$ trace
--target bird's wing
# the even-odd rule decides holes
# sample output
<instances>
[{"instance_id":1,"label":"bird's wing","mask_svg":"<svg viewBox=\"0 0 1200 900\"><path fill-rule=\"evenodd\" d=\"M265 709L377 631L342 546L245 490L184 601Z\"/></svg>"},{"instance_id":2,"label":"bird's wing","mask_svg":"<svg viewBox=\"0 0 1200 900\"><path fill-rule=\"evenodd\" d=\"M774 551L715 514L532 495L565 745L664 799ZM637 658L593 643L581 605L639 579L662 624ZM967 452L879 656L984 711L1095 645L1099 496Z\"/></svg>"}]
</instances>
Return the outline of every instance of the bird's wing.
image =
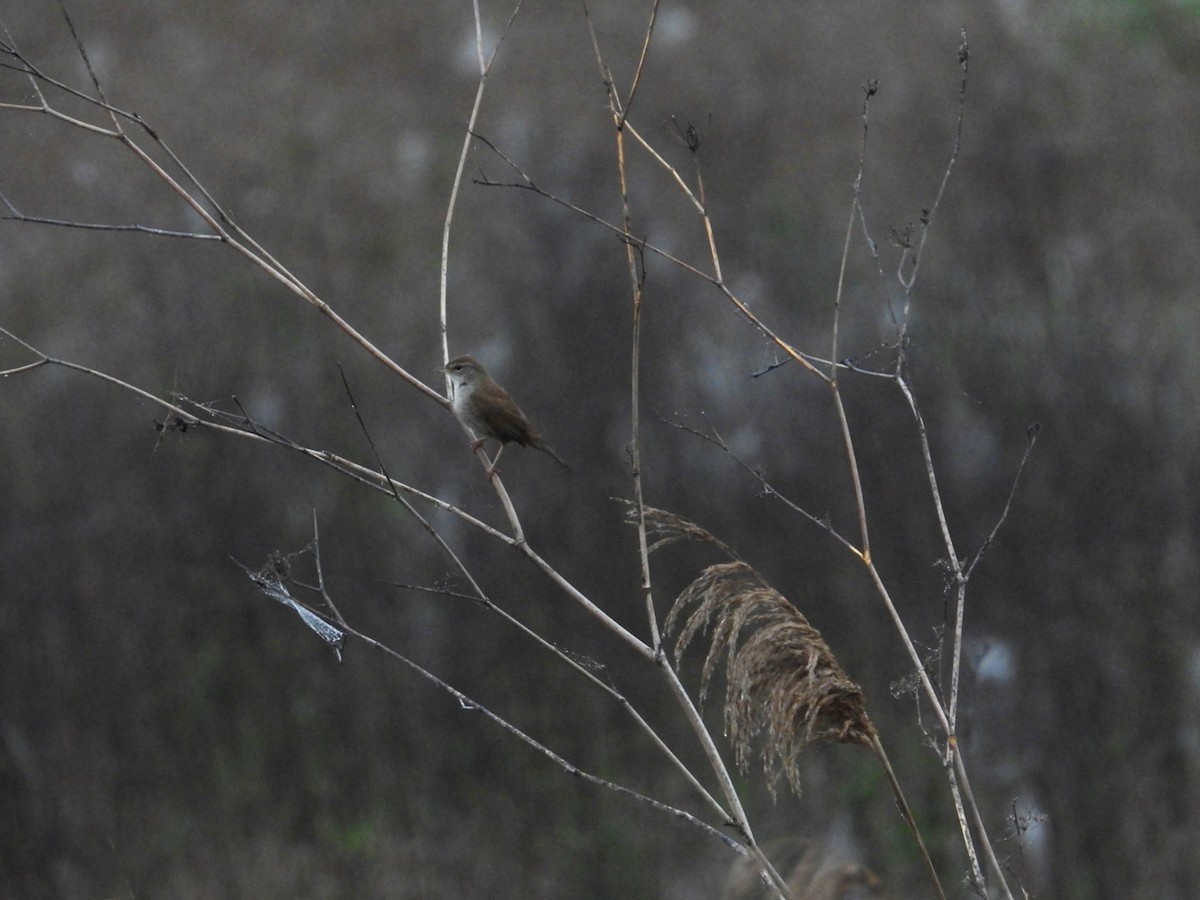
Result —
<instances>
[{"instance_id":1,"label":"bird's wing","mask_svg":"<svg viewBox=\"0 0 1200 900\"><path fill-rule=\"evenodd\" d=\"M512 442L525 445L529 443L534 432L530 422L508 394L502 389L498 389L485 398L480 398L478 390L472 398L473 411L480 422L484 424L491 435L503 443Z\"/></svg>"}]
</instances>

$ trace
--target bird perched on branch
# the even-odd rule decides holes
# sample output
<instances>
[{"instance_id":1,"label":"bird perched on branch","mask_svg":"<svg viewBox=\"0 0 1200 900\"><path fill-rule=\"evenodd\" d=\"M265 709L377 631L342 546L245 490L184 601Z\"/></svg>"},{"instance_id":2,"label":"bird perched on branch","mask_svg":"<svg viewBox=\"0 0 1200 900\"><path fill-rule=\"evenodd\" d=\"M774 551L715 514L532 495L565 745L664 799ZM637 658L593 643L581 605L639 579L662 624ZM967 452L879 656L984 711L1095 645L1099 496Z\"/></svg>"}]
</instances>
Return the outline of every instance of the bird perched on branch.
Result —
<instances>
[{"instance_id":1,"label":"bird perched on branch","mask_svg":"<svg viewBox=\"0 0 1200 900\"><path fill-rule=\"evenodd\" d=\"M480 437L470 445L476 451L488 437L497 440L500 446L487 472L489 479L494 476L499 458L506 444L512 442L539 450L547 454L566 470L570 468L541 437L537 430L504 389L491 378L481 364L467 354L453 359L443 368L452 383L452 408L457 418Z\"/></svg>"}]
</instances>

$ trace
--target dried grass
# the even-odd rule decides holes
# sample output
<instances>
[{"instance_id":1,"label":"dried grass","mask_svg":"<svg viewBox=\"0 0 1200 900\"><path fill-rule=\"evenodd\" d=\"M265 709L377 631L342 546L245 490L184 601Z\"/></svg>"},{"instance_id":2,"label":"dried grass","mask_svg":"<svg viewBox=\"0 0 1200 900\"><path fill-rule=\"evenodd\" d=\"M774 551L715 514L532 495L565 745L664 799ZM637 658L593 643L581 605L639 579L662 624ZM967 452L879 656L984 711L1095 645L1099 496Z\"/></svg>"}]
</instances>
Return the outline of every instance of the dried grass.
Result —
<instances>
[{"instance_id":1,"label":"dried grass","mask_svg":"<svg viewBox=\"0 0 1200 900\"><path fill-rule=\"evenodd\" d=\"M675 645L676 664L697 634L713 630L702 673L701 696L704 700L721 655L726 655L725 723L740 767L745 772L753 755L752 745L760 733L763 737L762 760L772 794L781 773L795 792L800 793L798 755L806 746L823 741L874 746L876 731L865 711L862 690L843 670L816 628L779 593L765 583L751 566L738 561L708 567L677 598L664 626L669 634L686 618Z\"/></svg>"},{"instance_id":2,"label":"dried grass","mask_svg":"<svg viewBox=\"0 0 1200 900\"><path fill-rule=\"evenodd\" d=\"M712 634L702 673L701 701L706 699L709 686L722 654L726 656L725 722L739 768L745 773L753 756L753 743L762 735L761 758L773 798L781 774L796 794L800 793L798 756L806 746L824 741L868 746L883 767L900 811L917 844L936 897L945 896L925 842L877 732L865 710L862 689L843 670L817 629L791 604L726 544L695 523L663 510L645 506L642 512L653 551L683 539L697 540L721 548L733 561L708 567L676 599L663 627L668 635L679 629L675 645L676 667L693 639L711 628ZM848 896L845 891L879 888L878 879L866 869L867 879L845 878L851 870L840 872L817 892L815 883L808 885L813 897ZM638 523L637 506L628 503L628 520Z\"/></svg>"}]
</instances>

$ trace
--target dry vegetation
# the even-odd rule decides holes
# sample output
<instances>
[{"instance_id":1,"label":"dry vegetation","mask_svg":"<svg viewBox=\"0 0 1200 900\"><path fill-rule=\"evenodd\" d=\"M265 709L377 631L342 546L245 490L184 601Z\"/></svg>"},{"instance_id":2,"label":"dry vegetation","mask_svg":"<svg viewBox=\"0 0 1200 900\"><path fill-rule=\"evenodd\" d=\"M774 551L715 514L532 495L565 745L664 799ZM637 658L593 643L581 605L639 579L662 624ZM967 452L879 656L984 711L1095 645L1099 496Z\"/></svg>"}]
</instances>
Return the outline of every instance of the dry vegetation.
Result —
<instances>
[{"instance_id":1,"label":"dry vegetation","mask_svg":"<svg viewBox=\"0 0 1200 900\"><path fill-rule=\"evenodd\" d=\"M633 2L438 9L369 2L336 17L284 3L134 6L118 0L104 10L0 4L0 236L0 797L0 895L28 897L769 896L1193 897L1200 882L1197 563L1199 221L1186 186L1198 177L1200 18L1184 4L833 5L794 10ZM440 363L470 351L516 394L573 472L514 447L493 481L450 414Z\"/></svg>"}]
</instances>

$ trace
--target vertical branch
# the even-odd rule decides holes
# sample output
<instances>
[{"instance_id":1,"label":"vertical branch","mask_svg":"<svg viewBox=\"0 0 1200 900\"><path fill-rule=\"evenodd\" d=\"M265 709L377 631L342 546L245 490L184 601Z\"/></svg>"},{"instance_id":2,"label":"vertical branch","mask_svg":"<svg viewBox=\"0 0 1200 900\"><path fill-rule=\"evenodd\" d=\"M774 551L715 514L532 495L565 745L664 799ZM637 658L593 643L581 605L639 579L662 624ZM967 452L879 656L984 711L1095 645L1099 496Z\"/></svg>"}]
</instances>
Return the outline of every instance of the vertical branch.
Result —
<instances>
[{"instance_id":1,"label":"vertical branch","mask_svg":"<svg viewBox=\"0 0 1200 900\"><path fill-rule=\"evenodd\" d=\"M622 227L632 292L631 355L630 363L631 381L630 460L635 502L638 513L638 532L641 579L640 587L643 594L651 643L657 653L661 654L661 636L654 604L645 514L640 441L640 345L642 316L644 301L644 260L640 275L635 242L631 232L631 217L629 204L624 134L624 118L610 80L609 91L617 126L615 130L618 174L622 208Z\"/></svg>"},{"instance_id":2,"label":"vertical branch","mask_svg":"<svg viewBox=\"0 0 1200 900\"><path fill-rule=\"evenodd\" d=\"M1004 872L994 851L970 784L960 750L954 737L950 742L952 754L953 775L952 784L956 792L961 791L971 812L974 826L978 831L981 845L989 867L997 879L1006 900L1015 900L1004 876ZM980 887L986 890L986 882L982 881L982 876L977 874ZM967 845L973 849L973 845Z\"/></svg>"},{"instance_id":3,"label":"vertical branch","mask_svg":"<svg viewBox=\"0 0 1200 900\"><path fill-rule=\"evenodd\" d=\"M931 207L922 213L920 238L915 248L907 247L901 257L897 277L906 294L900 324L897 357L894 377L908 403L917 425L918 436L936 516L946 549L947 561L956 592L954 637L951 649L951 687L948 711L948 737L953 738L956 726L957 697L961 663L963 621L965 613L965 581L962 562L957 553L947 521L933 462L927 429L914 395L907 381L907 351L906 344L913 290L934 216L939 208L960 150L969 68L969 48L965 29L963 29L958 53L961 75L954 139L950 157L944 170L937 194ZM945 762L949 766L952 741L948 741ZM912 256L907 276L904 270L905 263Z\"/></svg>"},{"instance_id":4,"label":"vertical branch","mask_svg":"<svg viewBox=\"0 0 1200 900\"><path fill-rule=\"evenodd\" d=\"M894 377L908 403L917 425L918 436L932 499L946 551L956 596L955 615L951 652L951 699L946 706L934 695L930 695L946 736L943 764L946 768L964 841L973 868L973 876L981 889L986 890L986 884L977 856L967 817L968 813L979 837L983 854L1005 897L1012 900L1012 894L995 854L963 764L956 731L957 694L960 675L965 604L966 577L949 528L932 458L927 429L914 395L907 381L907 336L913 291L933 219L941 203L960 150L968 75L969 51L966 32L963 28L958 54L961 71L960 91L953 146L933 204L922 213L920 237L915 247L907 246L901 257L897 277L906 295L901 317L896 366ZM932 687L923 667L917 670L928 694ZM906 261L910 266L905 274Z\"/></svg>"},{"instance_id":5,"label":"vertical branch","mask_svg":"<svg viewBox=\"0 0 1200 900\"><path fill-rule=\"evenodd\" d=\"M958 692L961 664L966 582L962 562L956 550L947 520L934 465L926 426L913 393L907 381L907 363L906 342L913 289L933 219L940 205L960 150L969 67L969 48L964 28L958 52L961 74L954 142L933 206L923 212L920 238L915 249L911 250L911 265L906 277L903 266L910 253L907 248L902 256L898 278L906 294L901 318L895 379L909 405L917 426L918 436L935 512L946 550L946 558L955 590L955 620L950 651L951 685L948 707L949 737L955 734ZM948 742L945 762L949 764L952 751Z\"/></svg>"},{"instance_id":6,"label":"vertical branch","mask_svg":"<svg viewBox=\"0 0 1200 900\"><path fill-rule=\"evenodd\" d=\"M642 75L647 58L651 39L656 21L660 0L653 0L649 21L644 38L640 56L628 95L616 126L619 133L622 129L632 107Z\"/></svg>"},{"instance_id":7,"label":"vertical branch","mask_svg":"<svg viewBox=\"0 0 1200 900\"><path fill-rule=\"evenodd\" d=\"M832 330L829 379L836 383L839 352L839 329L841 304L844 292L844 283L852 231L856 213L858 211L865 166L865 157L867 145L869 107L871 98L878 89L878 81L870 80L863 87L865 95L862 110L862 131L858 166L853 185L853 198L843 246L835 297Z\"/></svg>"},{"instance_id":8,"label":"vertical branch","mask_svg":"<svg viewBox=\"0 0 1200 900\"><path fill-rule=\"evenodd\" d=\"M870 567L871 561L868 524L860 476L851 433L841 396L838 378L838 351L840 312L844 289L844 281L855 214L859 201L865 164L870 99L877 90L877 83L869 82L864 87L865 94L862 112L862 133L858 168L853 186L853 197L846 230L835 295L828 382L837 414L847 455L858 514L861 548L859 556Z\"/></svg>"},{"instance_id":9,"label":"vertical branch","mask_svg":"<svg viewBox=\"0 0 1200 900\"><path fill-rule=\"evenodd\" d=\"M948 707L935 689L887 591L873 564L868 561L868 568L914 666L918 679L938 718L946 738L943 760L961 834L968 857L974 882L983 887L986 883L972 831L973 824L984 844L984 854L990 867L996 872L1005 896L1012 896L999 868L973 795L965 783L965 771L959 753L956 732L956 716L966 579L949 530L932 459L926 426L914 396L906 380L906 351L907 327L914 283L932 219L943 197L960 145L966 82L968 52L965 31L958 55L963 69L954 146L933 205L922 213L922 234L915 250L909 244L902 255L898 278L905 292L903 319L897 325L897 363L892 376L903 392L915 420L936 514L956 587L956 621L953 631L954 650L949 654L953 661L950 698ZM871 238L861 203L861 193L856 190L854 207L881 280L887 287L875 241ZM837 310L840 302L835 307L834 351L830 365L837 366ZM913 261L908 276L904 276L904 265L911 252ZM877 87L872 81L865 86L869 96ZM864 105L864 147L867 121ZM839 302L842 283L839 276ZM860 506L860 524L864 511Z\"/></svg>"},{"instance_id":10,"label":"vertical branch","mask_svg":"<svg viewBox=\"0 0 1200 900\"><path fill-rule=\"evenodd\" d=\"M947 736L947 746L957 749L957 739L950 729L945 710L893 601L875 565L871 562L867 564L868 572L890 616L908 655L923 691L929 700L940 727ZM972 834L967 808L958 784L957 773L948 758L943 758L961 835L971 868L973 879L979 884L984 884L985 880ZM981 820L976 808L973 818L977 823Z\"/></svg>"},{"instance_id":11,"label":"vertical branch","mask_svg":"<svg viewBox=\"0 0 1200 900\"><path fill-rule=\"evenodd\" d=\"M869 542L869 529L864 496L852 435L841 396L838 380L832 379L829 383L849 466L859 524L861 547L855 551L863 563L873 568ZM901 630L907 640L907 633L901 625Z\"/></svg>"},{"instance_id":12,"label":"vertical branch","mask_svg":"<svg viewBox=\"0 0 1200 900\"><path fill-rule=\"evenodd\" d=\"M632 235L625 148L626 118L609 69L605 63L587 4L584 0L584 12L614 123L618 176L622 207L622 231L633 294L631 361L631 432L630 451L639 541L639 552L643 592L655 659L700 743L730 808L731 825L738 829L759 866L762 876L777 897L787 897L786 882L774 868L757 843L733 781L703 720L662 650L660 629L654 607L640 456L640 340L641 314L644 302L643 279L639 273L636 239ZM637 69L639 75L642 70L654 20L653 11Z\"/></svg>"},{"instance_id":13,"label":"vertical branch","mask_svg":"<svg viewBox=\"0 0 1200 900\"><path fill-rule=\"evenodd\" d=\"M624 242L632 293L631 374L631 408L629 452L637 518L641 579L640 588L644 599L651 644L657 653L661 653L661 634L654 605L646 523L640 447L640 353L641 319L644 300L643 279L639 271L636 241L632 233L631 214L628 193L627 164L625 148L626 116L616 89L611 71L605 63L586 2L584 8L594 49L614 123L619 190L622 207L622 238ZM639 76L644 64L657 8L656 0L643 44L643 51L636 70ZM631 88L630 99L635 95Z\"/></svg>"},{"instance_id":14,"label":"vertical branch","mask_svg":"<svg viewBox=\"0 0 1200 900\"><path fill-rule=\"evenodd\" d=\"M907 402L916 424L919 442L935 513L947 554L946 564L949 568L956 595L954 638L951 650L951 688L948 709L949 733L953 734L956 727L957 694L959 680L966 581L962 563L955 547L945 512L931 452L927 428L911 388L902 372L897 371L895 379Z\"/></svg>"},{"instance_id":15,"label":"vertical branch","mask_svg":"<svg viewBox=\"0 0 1200 900\"><path fill-rule=\"evenodd\" d=\"M916 248L911 250L911 263L907 277L904 273L904 263L910 254L907 250L902 256L897 276L905 291L905 303L903 311L900 337L902 345L907 331L913 286L917 276L932 222L943 198L952 171L960 151L969 63L969 49L966 31L964 27L961 31L961 41L958 51L961 75L958 107L953 148L932 206L923 212L921 220L921 235Z\"/></svg>"},{"instance_id":16,"label":"vertical branch","mask_svg":"<svg viewBox=\"0 0 1200 900\"><path fill-rule=\"evenodd\" d=\"M479 69L479 79L451 189L442 234L442 249L440 267L439 298L439 324L442 341L442 359L444 364L450 357L448 335L448 267L450 238L453 219L466 161L471 144L490 68L521 7L523 0L518 0L490 56L484 58L482 26L479 0L472 0L476 42L476 52Z\"/></svg>"},{"instance_id":17,"label":"vertical branch","mask_svg":"<svg viewBox=\"0 0 1200 900\"><path fill-rule=\"evenodd\" d=\"M483 46L482 19L478 0L472 0L476 42L476 53L479 69L479 78L452 185L442 232L442 247L439 277L439 326L442 344L442 361L447 362L450 357L448 331L448 280L449 248L453 219L466 161L475 132L475 128L491 66L521 7L523 0L518 0L491 54L485 57ZM490 480L513 529L514 537L520 542L524 541L523 529L514 506L501 479L497 476ZM492 465L482 448L477 448L477 455L485 467Z\"/></svg>"}]
</instances>

